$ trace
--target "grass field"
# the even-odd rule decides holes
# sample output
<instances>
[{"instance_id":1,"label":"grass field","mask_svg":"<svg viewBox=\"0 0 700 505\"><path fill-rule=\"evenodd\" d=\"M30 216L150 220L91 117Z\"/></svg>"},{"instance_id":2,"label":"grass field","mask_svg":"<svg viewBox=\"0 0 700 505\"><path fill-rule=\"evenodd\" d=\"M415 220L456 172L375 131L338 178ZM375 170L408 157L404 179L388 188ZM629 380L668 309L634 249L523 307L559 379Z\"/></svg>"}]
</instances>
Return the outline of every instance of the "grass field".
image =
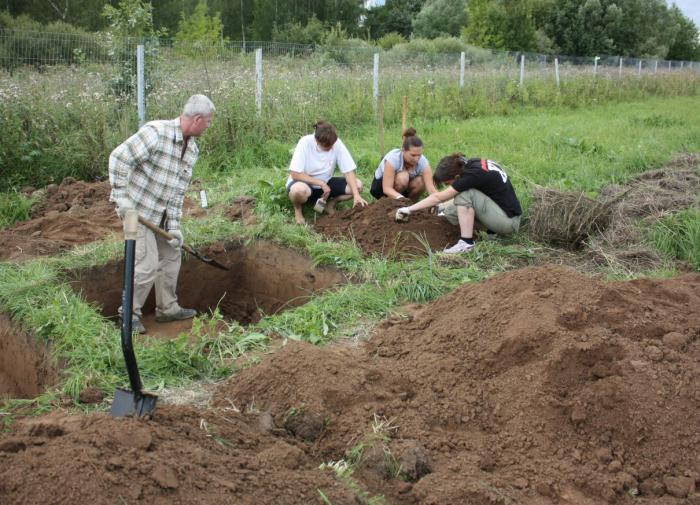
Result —
<instances>
[{"instance_id":1,"label":"grass field","mask_svg":"<svg viewBox=\"0 0 700 505\"><path fill-rule=\"evenodd\" d=\"M293 225L283 188L288 160L297 138L265 142L262 156L258 146L242 146L235 160L207 155L206 149L194 172L208 193L212 212L203 219L185 221L186 238L196 246L232 236L250 240L266 238L310 255L316 263L333 265L347 272L355 282L317 297L304 306L262 319L258 324L245 328L232 324L219 332L205 331L216 326L218 315L202 318L194 343L185 336L169 343L145 338L137 348L147 388L156 390L186 384L194 380L215 380L232 373L234 359L250 350L264 348L270 334L322 343L344 338L363 338L374 324L403 304L429 302L462 283L480 280L498 272L533 262L548 249L520 235L504 242L482 243L468 262L445 264L432 255L407 261L392 261L377 257L365 258L352 242L329 242L308 229ZM463 121L453 120L411 121L426 144L425 153L434 167L441 156L457 151L502 161L512 177L515 188L527 208L530 190L534 184L567 190L581 190L594 197L603 186L620 182L647 169L663 166L677 153L700 152L700 115L691 112L700 108L700 97L690 96L571 108L528 109L508 115L488 115ZM34 260L24 264L0 263L0 303L23 327L33 329L39 337L52 342L55 356L65 362L61 391L75 398L87 385L110 392L124 381L117 328L78 297L65 282L64 271L99 264L121 256L121 243L105 242L82 247L61 256ZM689 211L670 221L651 238L667 253L687 259L698 268L698 211ZM379 158L376 127L366 126L342 129L339 133L359 164L358 176L368 185ZM229 221L215 211L236 195L256 195L258 222L253 227ZM399 145L400 130L391 124L386 133L387 149ZM30 402L36 406L48 406L57 394L54 390ZM674 275L671 263L646 275ZM2 205L2 220L14 220L9 211L17 205ZM629 272L610 270L601 272L612 277L626 277Z\"/></svg>"}]
</instances>

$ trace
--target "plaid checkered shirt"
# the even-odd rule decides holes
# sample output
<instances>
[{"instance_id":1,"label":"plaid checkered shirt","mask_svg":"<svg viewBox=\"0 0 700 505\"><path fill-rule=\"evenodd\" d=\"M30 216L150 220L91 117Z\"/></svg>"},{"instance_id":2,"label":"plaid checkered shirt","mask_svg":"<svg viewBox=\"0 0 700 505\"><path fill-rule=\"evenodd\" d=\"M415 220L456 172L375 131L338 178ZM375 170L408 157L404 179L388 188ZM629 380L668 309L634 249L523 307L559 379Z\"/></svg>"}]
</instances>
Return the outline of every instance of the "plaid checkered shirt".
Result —
<instances>
[{"instance_id":1,"label":"plaid checkered shirt","mask_svg":"<svg viewBox=\"0 0 700 505\"><path fill-rule=\"evenodd\" d=\"M120 198L128 197L134 204L140 216L156 225L160 225L165 215L165 225L167 230L179 230L185 193L192 176L192 171L199 154L198 148L193 138L189 138L186 151L182 155L183 139L179 118L172 120L152 121L146 124L136 133L112 151L109 160L109 178L112 189L110 201L116 202Z\"/></svg>"}]
</instances>

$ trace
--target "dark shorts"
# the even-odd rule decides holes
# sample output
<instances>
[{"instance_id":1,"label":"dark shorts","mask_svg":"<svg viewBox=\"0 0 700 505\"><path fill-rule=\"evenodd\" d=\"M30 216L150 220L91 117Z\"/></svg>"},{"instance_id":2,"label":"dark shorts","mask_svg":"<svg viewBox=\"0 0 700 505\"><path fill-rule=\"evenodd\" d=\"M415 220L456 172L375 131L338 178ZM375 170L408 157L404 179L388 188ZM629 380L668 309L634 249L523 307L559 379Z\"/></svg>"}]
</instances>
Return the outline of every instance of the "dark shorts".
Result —
<instances>
[{"instance_id":1,"label":"dark shorts","mask_svg":"<svg viewBox=\"0 0 700 505\"><path fill-rule=\"evenodd\" d=\"M330 188L330 193L329 198L345 195L346 194L347 182L344 177L333 177L326 183ZM310 184L302 181L292 181L287 184L286 190L288 194L293 183L300 182L307 184L311 190L311 194L305 204L314 205L319 198L323 195L323 191L319 188L314 187Z\"/></svg>"},{"instance_id":2,"label":"dark shorts","mask_svg":"<svg viewBox=\"0 0 700 505\"><path fill-rule=\"evenodd\" d=\"M383 178L378 179L374 178L370 189L370 193L374 198L379 199L386 196L383 191ZM405 197L407 197L409 191L404 191L406 192L400 193Z\"/></svg>"}]
</instances>

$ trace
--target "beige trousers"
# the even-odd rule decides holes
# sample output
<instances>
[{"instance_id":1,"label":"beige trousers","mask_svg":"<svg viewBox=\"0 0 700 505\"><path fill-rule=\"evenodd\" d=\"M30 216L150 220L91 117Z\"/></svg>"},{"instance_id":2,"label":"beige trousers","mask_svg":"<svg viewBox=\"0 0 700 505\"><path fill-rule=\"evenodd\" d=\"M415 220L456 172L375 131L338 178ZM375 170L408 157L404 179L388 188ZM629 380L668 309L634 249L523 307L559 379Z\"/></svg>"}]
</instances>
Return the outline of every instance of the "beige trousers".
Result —
<instances>
[{"instance_id":1,"label":"beige trousers","mask_svg":"<svg viewBox=\"0 0 700 505\"><path fill-rule=\"evenodd\" d=\"M460 193L454 198L453 203L446 205L444 210L445 216L449 222L455 225L459 224L456 206L463 206L474 209L476 220L497 234L508 235L515 233L519 230L520 222L520 216L509 217L497 203L483 193L475 189L470 189Z\"/></svg>"},{"instance_id":2,"label":"beige trousers","mask_svg":"<svg viewBox=\"0 0 700 505\"><path fill-rule=\"evenodd\" d=\"M156 315L170 315L178 312L180 308L177 302L176 288L181 262L181 251L169 245L167 240L139 224L135 250L135 262L134 285L133 314L142 317L142 308L153 286L155 285Z\"/></svg>"}]
</instances>

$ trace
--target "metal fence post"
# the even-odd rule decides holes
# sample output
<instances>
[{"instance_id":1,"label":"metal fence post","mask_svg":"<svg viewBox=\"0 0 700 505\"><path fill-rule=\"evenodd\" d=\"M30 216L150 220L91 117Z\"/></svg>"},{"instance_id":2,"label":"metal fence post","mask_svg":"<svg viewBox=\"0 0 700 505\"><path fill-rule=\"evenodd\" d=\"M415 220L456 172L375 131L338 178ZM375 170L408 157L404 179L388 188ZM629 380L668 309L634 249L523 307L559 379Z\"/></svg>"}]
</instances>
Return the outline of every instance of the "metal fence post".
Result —
<instances>
[{"instance_id":1,"label":"metal fence post","mask_svg":"<svg viewBox=\"0 0 700 505\"><path fill-rule=\"evenodd\" d=\"M623 59L624 58L620 57L619 66L619 77L621 80L622 76L623 60Z\"/></svg>"},{"instance_id":2,"label":"metal fence post","mask_svg":"<svg viewBox=\"0 0 700 505\"><path fill-rule=\"evenodd\" d=\"M560 86L560 81L559 64L558 57L556 57L554 61L555 69L555 75L557 88L561 87Z\"/></svg>"},{"instance_id":3,"label":"metal fence post","mask_svg":"<svg viewBox=\"0 0 700 505\"><path fill-rule=\"evenodd\" d=\"M139 122L139 128L145 123L146 112L145 109L145 79L144 75L145 65L144 58L145 60L145 50L144 45L140 44L137 47L137 103Z\"/></svg>"},{"instance_id":4,"label":"metal fence post","mask_svg":"<svg viewBox=\"0 0 700 505\"><path fill-rule=\"evenodd\" d=\"M643 60L639 59L638 64L638 77L641 77L642 65L642 61Z\"/></svg>"},{"instance_id":5,"label":"metal fence post","mask_svg":"<svg viewBox=\"0 0 700 505\"><path fill-rule=\"evenodd\" d=\"M262 53L262 48L258 48L255 53L256 69L256 101L257 115L260 116L262 111L263 80Z\"/></svg>"},{"instance_id":6,"label":"metal fence post","mask_svg":"<svg viewBox=\"0 0 700 505\"><path fill-rule=\"evenodd\" d=\"M374 53L373 60L373 96L375 105L376 107L378 103L379 91L379 53Z\"/></svg>"},{"instance_id":7,"label":"metal fence post","mask_svg":"<svg viewBox=\"0 0 700 505\"><path fill-rule=\"evenodd\" d=\"M464 88L465 67L465 52L461 52L460 59L460 77L459 84L460 88Z\"/></svg>"},{"instance_id":8,"label":"metal fence post","mask_svg":"<svg viewBox=\"0 0 700 505\"><path fill-rule=\"evenodd\" d=\"M525 69L525 55L523 54L520 59L520 84L519 82L520 87L522 87L524 83Z\"/></svg>"},{"instance_id":9,"label":"metal fence post","mask_svg":"<svg viewBox=\"0 0 700 505\"><path fill-rule=\"evenodd\" d=\"M597 76L597 72L598 62L600 58L601 57L596 56L595 58L594 56L594 73L593 71L594 76Z\"/></svg>"},{"instance_id":10,"label":"metal fence post","mask_svg":"<svg viewBox=\"0 0 700 505\"><path fill-rule=\"evenodd\" d=\"M681 66L680 64L681 71L684 67L684 61L681 61Z\"/></svg>"},{"instance_id":11,"label":"metal fence post","mask_svg":"<svg viewBox=\"0 0 700 505\"><path fill-rule=\"evenodd\" d=\"M654 73L655 74L657 73L658 69L658 60L655 60Z\"/></svg>"}]
</instances>

